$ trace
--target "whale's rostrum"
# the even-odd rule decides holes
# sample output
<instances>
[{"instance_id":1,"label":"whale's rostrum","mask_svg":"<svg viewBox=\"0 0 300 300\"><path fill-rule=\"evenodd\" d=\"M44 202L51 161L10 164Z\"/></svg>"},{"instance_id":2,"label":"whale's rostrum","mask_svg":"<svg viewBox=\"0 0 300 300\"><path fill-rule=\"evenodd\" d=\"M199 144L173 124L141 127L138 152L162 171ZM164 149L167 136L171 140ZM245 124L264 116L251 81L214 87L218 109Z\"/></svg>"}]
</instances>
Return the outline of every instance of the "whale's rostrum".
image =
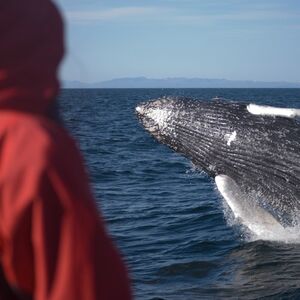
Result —
<instances>
[{"instance_id":1,"label":"whale's rostrum","mask_svg":"<svg viewBox=\"0 0 300 300\"><path fill-rule=\"evenodd\" d=\"M159 141L188 158L199 168L215 179L217 187L236 217L241 219L244 224L254 232L258 230L256 224L253 220L254 216L264 225L265 229L298 226L300 218L300 125L297 118L300 114L298 110L255 106L244 103L220 100L212 101L204 101L181 98L163 98L143 103L136 107L136 112L142 124L149 133Z\"/></svg>"}]
</instances>

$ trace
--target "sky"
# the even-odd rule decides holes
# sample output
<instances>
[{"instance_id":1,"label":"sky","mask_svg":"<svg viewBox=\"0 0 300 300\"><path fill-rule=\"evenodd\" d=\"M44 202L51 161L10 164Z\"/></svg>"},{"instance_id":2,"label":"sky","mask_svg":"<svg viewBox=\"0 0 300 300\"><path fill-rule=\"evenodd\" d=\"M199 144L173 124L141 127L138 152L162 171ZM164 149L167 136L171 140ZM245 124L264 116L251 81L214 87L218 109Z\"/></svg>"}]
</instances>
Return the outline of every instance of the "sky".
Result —
<instances>
[{"instance_id":1,"label":"sky","mask_svg":"<svg viewBox=\"0 0 300 300\"><path fill-rule=\"evenodd\" d=\"M78 80L84 82L98 82L115 78L144 76L151 78L182 77L219 78L234 80L281 81L300 82L300 0L134 0L55 0L64 15L66 26L66 42L68 51L61 69L61 79L66 80Z\"/></svg>"}]
</instances>

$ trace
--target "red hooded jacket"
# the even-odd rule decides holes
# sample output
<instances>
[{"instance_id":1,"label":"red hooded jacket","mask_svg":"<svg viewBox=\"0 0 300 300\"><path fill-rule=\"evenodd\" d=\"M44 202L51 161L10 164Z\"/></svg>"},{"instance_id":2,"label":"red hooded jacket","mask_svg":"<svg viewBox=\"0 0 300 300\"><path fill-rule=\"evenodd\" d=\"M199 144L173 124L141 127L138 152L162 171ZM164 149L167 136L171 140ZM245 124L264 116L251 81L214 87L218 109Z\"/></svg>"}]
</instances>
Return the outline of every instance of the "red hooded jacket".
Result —
<instances>
[{"instance_id":1,"label":"red hooded jacket","mask_svg":"<svg viewBox=\"0 0 300 300\"><path fill-rule=\"evenodd\" d=\"M105 230L103 221L97 210L89 185L80 154L73 140L59 124L47 116L53 105L59 88L56 72L63 55L63 26L59 13L49 0L0 0L0 299L40 299L59 300L130 299L130 288L125 268L119 256Z\"/></svg>"}]
</instances>

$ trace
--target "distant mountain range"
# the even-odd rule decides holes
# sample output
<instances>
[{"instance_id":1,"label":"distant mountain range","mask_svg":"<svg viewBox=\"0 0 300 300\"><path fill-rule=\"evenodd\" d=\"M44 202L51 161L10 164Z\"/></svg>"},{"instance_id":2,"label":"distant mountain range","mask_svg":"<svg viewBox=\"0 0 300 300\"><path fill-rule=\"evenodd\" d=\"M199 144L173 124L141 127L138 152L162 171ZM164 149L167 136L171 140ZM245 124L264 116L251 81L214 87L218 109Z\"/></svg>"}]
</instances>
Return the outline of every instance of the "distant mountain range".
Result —
<instances>
[{"instance_id":1,"label":"distant mountain range","mask_svg":"<svg viewBox=\"0 0 300 300\"><path fill-rule=\"evenodd\" d=\"M221 79L214 79L192 78L176 78L154 79L143 77L138 77L134 78L121 78L105 81L94 83L85 83L77 81L63 81L63 88L300 88L300 82L273 82L251 81L244 81Z\"/></svg>"}]
</instances>

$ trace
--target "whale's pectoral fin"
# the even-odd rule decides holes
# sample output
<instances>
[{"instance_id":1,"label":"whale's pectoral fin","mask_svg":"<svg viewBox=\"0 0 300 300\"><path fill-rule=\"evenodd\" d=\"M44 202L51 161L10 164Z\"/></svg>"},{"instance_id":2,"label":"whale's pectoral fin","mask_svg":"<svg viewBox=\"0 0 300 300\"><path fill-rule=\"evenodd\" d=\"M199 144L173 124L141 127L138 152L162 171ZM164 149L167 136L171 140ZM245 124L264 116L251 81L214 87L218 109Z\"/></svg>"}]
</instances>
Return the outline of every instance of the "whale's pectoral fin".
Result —
<instances>
[{"instance_id":1,"label":"whale's pectoral fin","mask_svg":"<svg viewBox=\"0 0 300 300\"><path fill-rule=\"evenodd\" d=\"M252 231L258 234L262 232L260 231L282 229L282 225L268 212L266 210L259 206L257 202L248 195L242 192L239 186L233 179L226 175L219 175L215 177L215 181L218 189L232 211L235 217L240 219L242 224L246 226Z\"/></svg>"},{"instance_id":2,"label":"whale's pectoral fin","mask_svg":"<svg viewBox=\"0 0 300 300\"><path fill-rule=\"evenodd\" d=\"M270 116L277 117L275 116L290 118L300 118L300 109L288 108L284 108L268 106L263 105L249 104L247 107L248 112L249 112L254 115Z\"/></svg>"}]
</instances>

